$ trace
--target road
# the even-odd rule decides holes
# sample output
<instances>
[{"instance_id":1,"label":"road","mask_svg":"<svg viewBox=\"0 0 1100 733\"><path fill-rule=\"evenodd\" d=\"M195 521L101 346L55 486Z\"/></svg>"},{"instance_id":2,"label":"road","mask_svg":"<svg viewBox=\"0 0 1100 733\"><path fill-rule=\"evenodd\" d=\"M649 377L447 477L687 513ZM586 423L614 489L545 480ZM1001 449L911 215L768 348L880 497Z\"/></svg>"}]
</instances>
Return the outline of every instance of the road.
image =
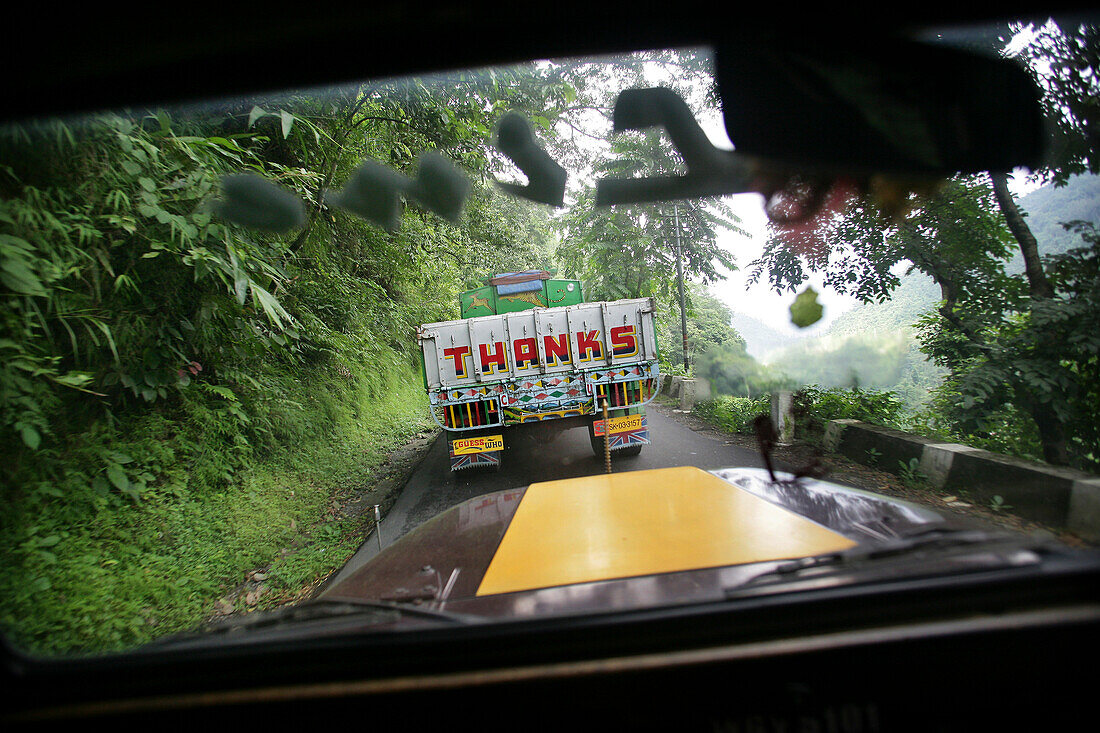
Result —
<instances>
[{"instance_id":1,"label":"road","mask_svg":"<svg viewBox=\"0 0 1100 733\"><path fill-rule=\"evenodd\" d=\"M509 444L498 472L476 469L450 473L446 438L442 436L436 440L426 457L415 470L381 524L382 545L386 546L430 518L463 501L491 492L523 486L536 482L576 477L604 472L604 460L593 455L586 429L577 428L564 431L549 444L525 440L522 430L505 435ZM617 472L690 465L707 470L735 466L764 466L759 454L732 444L716 436L696 432L672 418L668 407L651 405L647 410L652 444L644 448L639 456L613 459L612 470ZM378 539L373 533L333 581L337 583L378 553Z\"/></svg>"}]
</instances>

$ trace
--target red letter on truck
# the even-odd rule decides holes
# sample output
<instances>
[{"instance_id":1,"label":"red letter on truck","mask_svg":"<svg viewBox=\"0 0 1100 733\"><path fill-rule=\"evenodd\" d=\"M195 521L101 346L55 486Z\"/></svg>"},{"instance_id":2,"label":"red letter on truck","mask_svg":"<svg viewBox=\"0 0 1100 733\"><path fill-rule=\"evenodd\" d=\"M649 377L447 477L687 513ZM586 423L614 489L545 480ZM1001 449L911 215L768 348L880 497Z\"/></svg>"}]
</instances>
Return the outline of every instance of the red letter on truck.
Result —
<instances>
[{"instance_id":1,"label":"red letter on truck","mask_svg":"<svg viewBox=\"0 0 1100 733\"><path fill-rule=\"evenodd\" d=\"M493 344L494 348L492 353L489 352L489 344L481 344L479 347L480 353L481 367L483 374L492 374L500 372L507 372L508 368L507 359L507 350L504 343L498 341Z\"/></svg>"},{"instance_id":2,"label":"red letter on truck","mask_svg":"<svg viewBox=\"0 0 1100 733\"><path fill-rule=\"evenodd\" d=\"M454 362L454 366L456 377L460 379L467 377L466 364L466 358L470 353L470 347L457 347L447 348L443 350L445 359L452 359Z\"/></svg>"},{"instance_id":3,"label":"red letter on truck","mask_svg":"<svg viewBox=\"0 0 1100 733\"><path fill-rule=\"evenodd\" d=\"M567 364L571 363L570 349L570 340L568 334L563 334L556 338L549 335L544 336L544 343L548 365L553 366L560 364Z\"/></svg>"}]
</instances>

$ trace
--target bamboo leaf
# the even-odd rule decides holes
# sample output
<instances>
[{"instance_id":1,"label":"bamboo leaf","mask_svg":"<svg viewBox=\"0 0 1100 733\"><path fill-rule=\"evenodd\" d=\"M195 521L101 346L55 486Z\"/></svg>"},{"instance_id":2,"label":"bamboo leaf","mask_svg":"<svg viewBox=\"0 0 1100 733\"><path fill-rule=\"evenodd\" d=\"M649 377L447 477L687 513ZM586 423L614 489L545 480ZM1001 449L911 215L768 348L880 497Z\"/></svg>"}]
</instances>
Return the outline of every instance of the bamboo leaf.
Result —
<instances>
[{"instance_id":1,"label":"bamboo leaf","mask_svg":"<svg viewBox=\"0 0 1100 733\"><path fill-rule=\"evenodd\" d=\"M46 296L47 292L42 282L30 268L25 261L12 257L6 257L0 267L0 282L15 292L33 296Z\"/></svg>"}]
</instances>

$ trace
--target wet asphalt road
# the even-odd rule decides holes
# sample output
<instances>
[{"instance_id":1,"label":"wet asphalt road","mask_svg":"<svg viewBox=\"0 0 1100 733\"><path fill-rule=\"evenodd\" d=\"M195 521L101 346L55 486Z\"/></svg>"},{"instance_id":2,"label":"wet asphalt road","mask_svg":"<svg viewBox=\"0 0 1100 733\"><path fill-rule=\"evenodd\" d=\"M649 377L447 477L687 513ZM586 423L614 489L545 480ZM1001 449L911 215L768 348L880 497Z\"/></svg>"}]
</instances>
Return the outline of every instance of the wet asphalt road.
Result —
<instances>
[{"instance_id":1,"label":"wet asphalt road","mask_svg":"<svg viewBox=\"0 0 1100 733\"><path fill-rule=\"evenodd\" d=\"M380 526L383 548L434 516L463 501L491 492L524 486L536 482L603 473L604 461L593 454L585 428L573 428L562 432L549 443L531 439L520 429L505 433L506 449L500 469L495 472L479 469L450 473L446 436L437 439L425 458L415 470ZM613 459L612 472L620 472L689 465L707 470L737 466L764 466L759 455L711 435L697 433L669 416L669 408L650 406L647 410L652 444L644 447L639 456ZM338 582L377 554L378 542L373 532L334 580Z\"/></svg>"}]
</instances>

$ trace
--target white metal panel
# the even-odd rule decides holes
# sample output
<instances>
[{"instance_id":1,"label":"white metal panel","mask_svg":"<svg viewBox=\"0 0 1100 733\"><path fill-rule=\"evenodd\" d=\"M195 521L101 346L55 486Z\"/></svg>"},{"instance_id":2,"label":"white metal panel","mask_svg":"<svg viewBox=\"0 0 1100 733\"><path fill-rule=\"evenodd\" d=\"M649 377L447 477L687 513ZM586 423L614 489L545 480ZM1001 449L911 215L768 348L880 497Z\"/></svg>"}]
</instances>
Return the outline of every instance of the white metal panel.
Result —
<instances>
[{"instance_id":1,"label":"white metal panel","mask_svg":"<svg viewBox=\"0 0 1100 733\"><path fill-rule=\"evenodd\" d=\"M655 358L652 299L632 299L602 303L587 303L574 306L521 311L424 325L419 330L428 388L460 387L512 378L569 372L578 370L639 363ZM534 355L536 360L516 359Z\"/></svg>"}]
</instances>

